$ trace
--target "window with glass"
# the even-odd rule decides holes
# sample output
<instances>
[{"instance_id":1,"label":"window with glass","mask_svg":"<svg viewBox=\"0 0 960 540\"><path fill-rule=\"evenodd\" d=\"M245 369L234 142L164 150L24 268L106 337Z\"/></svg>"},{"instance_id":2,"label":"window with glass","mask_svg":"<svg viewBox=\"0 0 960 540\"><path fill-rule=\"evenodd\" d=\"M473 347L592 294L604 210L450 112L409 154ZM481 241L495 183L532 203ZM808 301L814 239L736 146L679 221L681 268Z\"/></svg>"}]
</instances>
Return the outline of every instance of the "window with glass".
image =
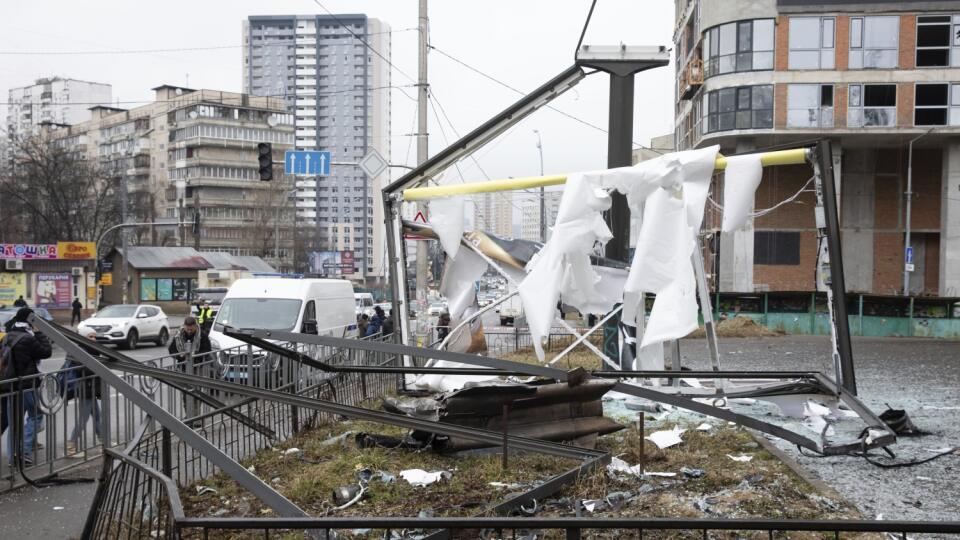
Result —
<instances>
[{"instance_id":1,"label":"window with glass","mask_svg":"<svg viewBox=\"0 0 960 540\"><path fill-rule=\"evenodd\" d=\"M881 84L867 85L851 84L848 88L848 127L892 127L896 125L896 85L889 85Z\"/></svg>"},{"instance_id":2,"label":"window with glass","mask_svg":"<svg viewBox=\"0 0 960 540\"><path fill-rule=\"evenodd\" d=\"M919 126L960 125L960 84L938 83L934 84L917 84L915 88L915 102L914 125Z\"/></svg>"},{"instance_id":3,"label":"window with glass","mask_svg":"<svg viewBox=\"0 0 960 540\"><path fill-rule=\"evenodd\" d=\"M960 65L960 15L931 15L917 17L916 67L955 67Z\"/></svg>"},{"instance_id":4,"label":"window with glass","mask_svg":"<svg viewBox=\"0 0 960 540\"><path fill-rule=\"evenodd\" d=\"M761 129L773 127L773 85L762 85L720 89L707 93L706 122L706 133L739 129Z\"/></svg>"},{"instance_id":5,"label":"window with glass","mask_svg":"<svg viewBox=\"0 0 960 540\"><path fill-rule=\"evenodd\" d=\"M789 34L788 69L835 69L835 19L831 17L791 17L789 21Z\"/></svg>"},{"instance_id":6,"label":"window with glass","mask_svg":"<svg viewBox=\"0 0 960 540\"><path fill-rule=\"evenodd\" d=\"M877 16L875 17L855 17L850 19L850 40L849 69L888 69L898 67L899 25L899 16Z\"/></svg>"},{"instance_id":7,"label":"window with glass","mask_svg":"<svg viewBox=\"0 0 960 540\"><path fill-rule=\"evenodd\" d=\"M803 84L790 84L787 90L787 126L797 128L832 128L834 124L833 107L834 89L833 85Z\"/></svg>"},{"instance_id":8,"label":"window with glass","mask_svg":"<svg viewBox=\"0 0 960 540\"><path fill-rule=\"evenodd\" d=\"M774 19L761 19L757 20L729 23L706 30L704 42L704 57L706 61L706 76L710 76L736 72L773 69L774 29Z\"/></svg>"}]
</instances>

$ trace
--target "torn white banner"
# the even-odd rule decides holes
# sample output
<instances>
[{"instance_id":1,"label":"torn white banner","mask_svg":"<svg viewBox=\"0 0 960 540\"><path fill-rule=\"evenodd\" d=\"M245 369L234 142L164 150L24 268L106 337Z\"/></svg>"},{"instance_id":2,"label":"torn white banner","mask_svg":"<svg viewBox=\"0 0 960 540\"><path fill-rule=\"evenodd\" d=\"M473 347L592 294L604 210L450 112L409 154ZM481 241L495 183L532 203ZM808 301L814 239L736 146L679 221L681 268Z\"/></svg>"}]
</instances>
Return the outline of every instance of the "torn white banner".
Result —
<instances>
[{"instance_id":1,"label":"torn white banner","mask_svg":"<svg viewBox=\"0 0 960 540\"><path fill-rule=\"evenodd\" d=\"M451 473L447 471L436 471L430 472L420 469L409 469L400 472L400 476L409 483L414 486L421 487L452 477Z\"/></svg>"},{"instance_id":2,"label":"torn white banner","mask_svg":"<svg viewBox=\"0 0 960 540\"><path fill-rule=\"evenodd\" d=\"M439 239L444 250L450 258L456 258L464 230L464 201L462 197L452 197L450 198L440 198L431 200L429 204L429 222Z\"/></svg>"},{"instance_id":3,"label":"torn white banner","mask_svg":"<svg viewBox=\"0 0 960 540\"><path fill-rule=\"evenodd\" d=\"M596 305L599 297L606 297L598 289L601 280L590 264L590 254L597 245L606 243L612 236L600 213L609 208L611 201L610 196L598 186L597 177L583 174L571 174L568 178L561 200L551 238L527 266L528 273L518 288L537 356L542 361L544 357L542 341L549 332L556 315L556 305L562 291L564 300L583 312L589 312L572 301L571 297ZM606 309L612 308L612 302Z\"/></svg>"},{"instance_id":4,"label":"torn white banner","mask_svg":"<svg viewBox=\"0 0 960 540\"><path fill-rule=\"evenodd\" d=\"M753 206L756 190L760 183L762 176L761 154L751 154L747 155L727 157L727 166L724 174L722 232L732 232L742 227L747 221Z\"/></svg>"},{"instance_id":5,"label":"torn white banner","mask_svg":"<svg viewBox=\"0 0 960 540\"><path fill-rule=\"evenodd\" d=\"M440 293L447 301L452 323L462 321L463 314L467 308L474 303L475 293L475 282L480 279L487 268L487 264L485 260L470 249L465 249L457 257L445 265L440 288Z\"/></svg>"},{"instance_id":6,"label":"torn white banner","mask_svg":"<svg viewBox=\"0 0 960 540\"><path fill-rule=\"evenodd\" d=\"M741 462L748 462L752 461L753 457L752 455L748 455L742 454L744 455L735 456L729 454L725 455L730 459L734 461Z\"/></svg>"}]
</instances>

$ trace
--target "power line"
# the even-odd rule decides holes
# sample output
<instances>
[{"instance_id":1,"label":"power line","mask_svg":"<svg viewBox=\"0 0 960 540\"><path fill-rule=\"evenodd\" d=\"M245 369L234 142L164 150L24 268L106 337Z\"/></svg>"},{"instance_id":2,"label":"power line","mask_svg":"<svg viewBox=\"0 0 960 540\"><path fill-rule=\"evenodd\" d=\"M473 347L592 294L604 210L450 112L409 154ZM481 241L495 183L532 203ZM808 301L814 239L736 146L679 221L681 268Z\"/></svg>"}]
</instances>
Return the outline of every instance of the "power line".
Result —
<instances>
[{"instance_id":1,"label":"power line","mask_svg":"<svg viewBox=\"0 0 960 540\"><path fill-rule=\"evenodd\" d=\"M461 60L432 45L427 46L453 61L470 70L512 91L521 95L526 95L526 93L488 74L477 68L472 66ZM588 121L575 116L551 105L546 105L546 107L566 117L591 128L607 134L607 130ZM662 155L663 152L634 141L633 145L639 148L646 149Z\"/></svg>"}]
</instances>

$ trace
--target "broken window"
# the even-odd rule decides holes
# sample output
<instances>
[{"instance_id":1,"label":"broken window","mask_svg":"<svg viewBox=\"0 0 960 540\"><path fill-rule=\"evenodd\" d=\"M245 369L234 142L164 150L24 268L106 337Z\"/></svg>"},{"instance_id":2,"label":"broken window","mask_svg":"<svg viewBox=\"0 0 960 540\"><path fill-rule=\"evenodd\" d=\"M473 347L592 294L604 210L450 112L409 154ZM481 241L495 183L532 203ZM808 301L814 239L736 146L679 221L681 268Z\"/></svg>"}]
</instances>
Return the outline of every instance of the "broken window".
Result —
<instances>
[{"instance_id":1,"label":"broken window","mask_svg":"<svg viewBox=\"0 0 960 540\"><path fill-rule=\"evenodd\" d=\"M898 67L899 27L899 16L877 16L875 17L856 17L850 19L850 40L849 69L889 69Z\"/></svg>"},{"instance_id":2,"label":"broken window","mask_svg":"<svg viewBox=\"0 0 960 540\"><path fill-rule=\"evenodd\" d=\"M835 57L835 19L831 17L791 17L789 21L789 41L788 64L789 69L834 69Z\"/></svg>"},{"instance_id":3,"label":"broken window","mask_svg":"<svg viewBox=\"0 0 960 540\"><path fill-rule=\"evenodd\" d=\"M848 127L892 127L896 125L896 85L864 85L850 84L848 91Z\"/></svg>"},{"instance_id":4,"label":"broken window","mask_svg":"<svg viewBox=\"0 0 960 540\"><path fill-rule=\"evenodd\" d=\"M919 126L954 125L960 125L960 84L937 83L933 84L916 84L914 125Z\"/></svg>"},{"instance_id":5,"label":"broken window","mask_svg":"<svg viewBox=\"0 0 960 540\"><path fill-rule=\"evenodd\" d=\"M945 67L950 65L951 47L953 41L952 32L952 18L948 15L938 15L934 16L921 16L917 18L916 67Z\"/></svg>"},{"instance_id":6,"label":"broken window","mask_svg":"<svg viewBox=\"0 0 960 540\"><path fill-rule=\"evenodd\" d=\"M800 232L772 231L756 231L754 237L754 264L775 265L800 265Z\"/></svg>"},{"instance_id":7,"label":"broken window","mask_svg":"<svg viewBox=\"0 0 960 540\"><path fill-rule=\"evenodd\" d=\"M788 86L787 109L787 126L802 128L826 128L834 126L833 111L833 85L801 84L792 84Z\"/></svg>"}]
</instances>

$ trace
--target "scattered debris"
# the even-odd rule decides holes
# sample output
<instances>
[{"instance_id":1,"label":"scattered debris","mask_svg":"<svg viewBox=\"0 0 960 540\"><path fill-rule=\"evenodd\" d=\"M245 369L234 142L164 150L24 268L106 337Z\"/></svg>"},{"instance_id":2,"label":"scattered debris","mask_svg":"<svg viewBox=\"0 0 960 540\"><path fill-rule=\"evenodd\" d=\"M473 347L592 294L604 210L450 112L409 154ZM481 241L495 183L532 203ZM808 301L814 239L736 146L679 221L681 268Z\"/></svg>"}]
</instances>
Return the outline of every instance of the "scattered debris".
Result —
<instances>
[{"instance_id":1,"label":"scattered debris","mask_svg":"<svg viewBox=\"0 0 960 540\"><path fill-rule=\"evenodd\" d=\"M726 454L728 455L726 456L732 460L739 462L749 462L753 459L753 455L744 455L734 456L730 454Z\"/></svg>"},{"instance_id":2,"label":"scattered debris","mask_svg":"<svg viewBox=\"0 0 960 540\"><path fill-rule=\"evenodd\" d=\"M680 471L685 477L690 478L699 478L703 477L706 473L706 471L702 469L686 467L681 467Z\"/></svg>"},{"instance_id":3,"label":"scattered debris","mask_svg":"<svg viewBox=\"0 0 960 540\"><path fill-rule=\"evenodd\" d=\"M209 486L197 485L196 487L197 495L202 495L206 493L214 493L214 494L218 493L217 490Z\"/></svg>"},{"instance_id":4,"label":"scattered debris","mask_svg":"<svg viewBox=\"0 0 960 540\"><path fill-rule=\"evenodd\" d=\"M300 449L295 447L282 451L282 455L286 456L300 453Z\"/></svg>"},{"instance_id":5,"label":"scattered debris","mask_svg":"<svg viewBox=\"0 0 960 540\"><path fill-rule=\"evenodd\" d=\"M665 430L652 433L645 438L651 441L661 450L683 442L680 435L686 431L676 426L671 430Z\"/></svg>"},{"instance_id":6,"label":"scattered debris","mask_svg":"<svg viewBox=\"0 0 960 540\"><path fill-rule=\"evenodd\" d=\"M412 485L420 487L429 485L442 480L450 479L453 475L448 471L438 471L428 472L421 469L409 469L400 472L400 477Z\"/></svg>"},{"instance_id":7,"label":"scattered debris","mask_svg":"<svg viewBox=\"0 0 960 540\"><path fill-rule=\"evenodd\" d=\"M341 444L354 432L350 431L347 431L341 434L327 439L319 443L320 446L328 446L337 444Z\"/></svg>"},{"instance_id":8,"label":"scattered debris","mask_svg":"<svg viewBox=\"0 0 960 540\"><path fill-rule=\"evenodd\" d=\"M643 471L640 465L630 465L625 461L617 457L613 457L607 466L607 470L611 473L626 473L638 476L642 476Z\"/></svg>"},{"instance_id":9,"label":"scattered debris","mask_svg":"<svg viewBox=\"0 0 960 540\"><path fill-rule=\"evenodd\" d=\"M707 432L711 430L713 426L710 424L705 422L694 428L698 431L705 432Z\"/></svg>"},{"instance_id":10,"label":"scattered debris","mask_svg":"<svg viewBox=\"0 0 960 540\"><path fill-rule=\"evenodd\" d=\"M53 510L57 511L62 510L65 508L62 506L55 506L54 505Z\"/></svg>"},{"instance_id":11,"label":"scattered debris","mask_svg":"<svg viewBox=\"0 0 960 540\"><path fill-rule=\"evenodd\" d=\"M642 472L645 476L664 477L676 477L677 473L671 472L661 472L647 471Z\"/></svg>"}]
</instances>

